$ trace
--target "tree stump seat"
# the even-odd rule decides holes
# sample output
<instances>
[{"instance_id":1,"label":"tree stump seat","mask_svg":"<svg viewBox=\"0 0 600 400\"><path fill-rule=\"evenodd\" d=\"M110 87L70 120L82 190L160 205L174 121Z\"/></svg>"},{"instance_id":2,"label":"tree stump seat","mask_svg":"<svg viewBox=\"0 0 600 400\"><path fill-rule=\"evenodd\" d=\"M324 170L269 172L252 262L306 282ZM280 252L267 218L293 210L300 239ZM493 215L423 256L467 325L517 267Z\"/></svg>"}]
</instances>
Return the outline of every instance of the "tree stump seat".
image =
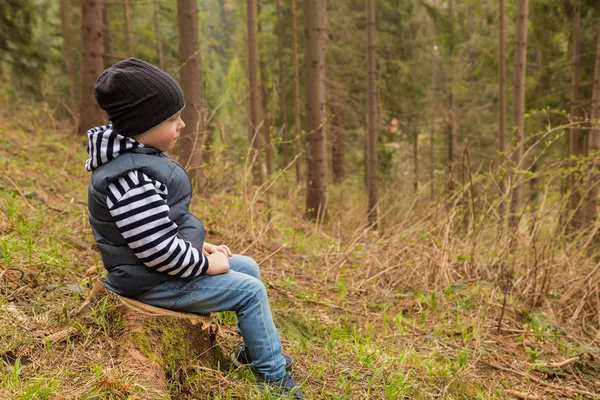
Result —
<instances>
[{"instance_id":1,"label":"tree stump seat","mask_svg":"<svg viewBox=\"0 0 600 400\"><path fill-rule=\"evenodd\" d=\"M141 391L139 399L161 399L170 398L168 392L168 382L185 380L185 369L192 365L200 365L207 368L227 367L228 362L216 340L218 325L210 319L210 315L201 315L164 309L121 296L107 289L100 280L96 280L88 297L79 310L94 302L97 310L101 306L107 316L109 336L114 340L113 356L115 360L115 366L120 366L123 371L135 371L135 386Z\"/></svg>"}]
</instances>

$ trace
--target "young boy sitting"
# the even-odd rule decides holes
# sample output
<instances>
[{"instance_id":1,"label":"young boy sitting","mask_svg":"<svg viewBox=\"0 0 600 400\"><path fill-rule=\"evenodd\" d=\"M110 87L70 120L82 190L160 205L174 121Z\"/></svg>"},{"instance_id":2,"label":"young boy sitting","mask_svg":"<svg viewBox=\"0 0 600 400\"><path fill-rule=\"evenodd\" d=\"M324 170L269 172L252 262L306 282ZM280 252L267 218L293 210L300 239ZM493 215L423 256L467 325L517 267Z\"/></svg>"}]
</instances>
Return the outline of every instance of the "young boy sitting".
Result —
<instances>
[{"instance_id":1,"label":"young boy sitting","mask_svg":"<svg viewBox=\"0 0 600 400\"><path fill-rule=\"evenodd\" d=\"M159 307L194 313L206 313L231 310L236 311L240 332L246 344L237 351L237 361L253 364L260 387L270 386L297 399L305 398L287 369L291 370L291 358L283 353L279 334L274 324L266 291L256 262L249 257L232 254L227 245L216 246L205 242L205 231L201 221L189 211L192 189L191 181L184 168L165 153L174 147L184 123L179 115L185 104L183 94L176 80L167 73L148 63L131 57L116 64L104 71L95 84L94 91L97 103L107 114L112 124L89 129L87 170L92 171L88 200L91 227L107 273L105 284L113 292Z\"/></svg>"}]
</instances>

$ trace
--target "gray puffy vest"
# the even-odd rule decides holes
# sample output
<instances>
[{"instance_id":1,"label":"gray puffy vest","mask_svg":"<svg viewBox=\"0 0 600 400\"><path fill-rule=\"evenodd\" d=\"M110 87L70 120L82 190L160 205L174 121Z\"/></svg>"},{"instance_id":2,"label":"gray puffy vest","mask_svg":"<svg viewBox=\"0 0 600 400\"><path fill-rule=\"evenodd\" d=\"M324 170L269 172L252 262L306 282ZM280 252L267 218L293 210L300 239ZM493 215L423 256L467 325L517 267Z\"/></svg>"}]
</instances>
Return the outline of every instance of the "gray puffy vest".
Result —
<instances>
[{"instance_id":1,"label":"gray puffy vest","mask_svg":"<svg viewBox=\"0 0 600 400\"><path fill-rule=\"evenodd\" d=\"M166 280L181 279L154 270L144 265L129 248L110 214L106 201L108 184L132 170L139 170L150 178L166 185L168 190L167 203L170 209L169 217L178 227L178 237L188 241L201 252L205 236L205 231L201 221L189 211L192 189L190 178L184 168L165 153L152 148L139 147L122 154L93 170L88 192L88 206L90 214L89 218L93 234L102 257L103 263L108 272L105 284L111 290L121 295L132 297L143 293Z\"/></svg>"}]
</instances>

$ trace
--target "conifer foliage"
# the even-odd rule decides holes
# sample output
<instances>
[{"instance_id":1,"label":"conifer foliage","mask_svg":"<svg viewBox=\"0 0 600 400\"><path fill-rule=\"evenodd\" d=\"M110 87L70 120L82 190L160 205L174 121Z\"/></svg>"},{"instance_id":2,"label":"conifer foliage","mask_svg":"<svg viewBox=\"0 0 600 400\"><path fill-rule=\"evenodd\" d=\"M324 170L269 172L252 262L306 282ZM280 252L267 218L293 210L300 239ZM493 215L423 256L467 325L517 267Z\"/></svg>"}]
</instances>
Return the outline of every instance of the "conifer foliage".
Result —
<instances>
[{"instance_id":1,"label":"conifer foliage","mask_svg":"<svg viewBox=\"0 0 600 400\"><path fill-rule=\"evenodd\" d=\"M364 187L364 217L373 228L390 189L410 186L419 196L426 190L433 201L449 196L464 197L455 203L473 219L473 201L465 202L469 171L484 171L493 159L495 190L485 190L486 200L499 204L498 227L508 218L511 228L539 203L540 172L546 164L561 163L560 179L551 183L552 190L568 201L562 213L572 234L588 226L596 200L591 182L596 126L592 120L596 46L600 4L593 0L549 0L543 3L487 1L310 0L306 2L273 0L150 0L5 0L0 8L0 66L4 90L23 101L23 96L45 102L55 117L73 120L82 134L91 126L107 122L94 101L91 87L103 68L133 55L162 67L180 81L188 102L184 114L187 126L178 149L178 158L187 165L195 181L207 190L220 190L251 177L254 184L270 187L283 169L284 182L294 182L306 195L305 216L319 221L329 215L331 189L340 186ZM552 145L543 149L538 140L542 133L566 125L547 135Z\"/></svg>"}]
</instances>

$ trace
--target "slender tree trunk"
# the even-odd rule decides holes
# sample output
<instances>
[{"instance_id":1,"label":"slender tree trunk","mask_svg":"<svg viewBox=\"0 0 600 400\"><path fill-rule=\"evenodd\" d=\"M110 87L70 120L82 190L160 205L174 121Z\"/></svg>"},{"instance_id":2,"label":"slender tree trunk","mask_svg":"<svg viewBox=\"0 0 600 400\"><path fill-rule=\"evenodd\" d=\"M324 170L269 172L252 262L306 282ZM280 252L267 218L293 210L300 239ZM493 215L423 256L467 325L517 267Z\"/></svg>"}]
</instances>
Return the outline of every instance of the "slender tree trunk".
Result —
<instances>
[{"instance_id":1,"label":"slender tree trunk","mask_svg":"<svg viewBox=\"0 0 600 400\"><path fill-rule=\"evenodd\" d=\"M225 36L225 49L229 49L231 45L231 36L233 33L232 19L230 15L232 11L232 7L230 1L232 0L223 0L222 18L222 22Z\"/></svg>"},{"instance_id":2,"label":"slender tree trunk","mask_svg":"<svg viewBox=\"0 0 600 400\"><path fill-rule=\"evenodd\" d=\"M598 209L599 202L598 197L600 193L600 19L598 25L598 34L596 54L595 72L594 77L591 116L593 120L593 128L590 132L589 137L589 142L590 154L594 157L591 187L589 193L589 200L587 203L586 221L589 227L598 220Z\"/></svg>"},{"instance_id":3,"label":"slender tree trunk","mask_svg":"<svg viewBox=\"0 0 600 400\"><path fill-rule=\"evenodd\" d=\"M177 19L179 39L179 49L180 79L182 88L186 102L186 106L181 113L186 126L181 133L178 150L180 160L188 171L196 187L201 187L203 182L201 173L202 157L202 150L204 129L201 78L199 54L198 13L196 0L177 0Z\"/></svg>"},{"instance_id":4,"label":"slender tree trunk","mask_svg":"<svg viewBox=\"0 0 600 400\"><path fill-rule=\"evenodd\" d=\"M71 57L71 40L72 30L71 23L72 13L70 1L62 0L60 2L61 20L63 43L63 54L66 71L69 87L69 102L70 112L75 119L77 111L75 92L75 78L72 70Z\"/></svg>"},{"instance_id":5,"label":"slender tree trunk","mask_svg":"<svg viewBox=\"0 0 600 400\"><path fill-rule=\"evenodd\" d=\"M132 31L131 16L131 12L129 4L129 0L123 0L124 2L125 15L126 31L128 45L129 57L135 57L134 48L134 44Z\"/></svg>"},{"instance_id":6,"label":"slender tree trunk","mask_svg":"<svg viewBox=\"0 0 600 400\"><path fill-rule=\"evenodd\" d=\"M333 105L330 110L333 115L332 129L333 139L332 157L333 173L333 179L334 183L338 183L343 180L345 173L345 165L344 161L345 147L345 128L344 113L339 107L333 108Z\"/></svg>"},{"instance_id":7,"label":"slender tree trunk","mask_svg":"<svg viewBox=\"0 0 600 400\"><path fill-rule=\"evenodd\" d=\"M94 0L82 0L81 4L82 8L82 79L81 77L82 87L80 113L80 117L78 131L84 133L91 127L98 126L105 123L105 118L103 112L96 103L93 90L96 80L103 71L103 57L102 12L102 2Z\"/></svg>"},{"instance_id":8,"label":"slender tree trunk","mask_svg":"<svg viewBox=\"0 0 600 400\"><path fill-rule=\"evenodd\" d=\"M571 117L575 120L579 120L581 106L579 92L581 69L580 35L581 19L581 0L573 0L573 25L572 48L572 80L571 103ZM579 190L581 184L577 185L578 173L573 173L569 175L569 187L570 191L569 200L569 209L571 217L568 229L572 232L581 226L582 220L581 221L582 213L579 207L581 196ZM583 136L582 131L574 127L570 128L569 140L570 144L569 151L572 167L575 168L577 164L576 158L582 155L585 146L583 141L581 140Z\"/></svg>"},{"instance_id":9,"label":"slender tree trunk","mask_svg":"<svg viewBox=\"0 0 600 400\"><path fill-rule=\"evenodd\" d=\"M110 6L108 1L104 0L103 9L103 17L104 51L103 55L104 69L108 68L113 65L114 61L114 52L112 44L111 20L110 11Z\"/></svg>"},{"instance_id":10,"label":"slender tree trunk","mask_svg":"<svg viewBox=\"0 0 600 400\"><path fill-rule=\"evenodd\" d=\"M418 150L419 134L418 130L415 130L414 134L413 145L413 154L414 170L414 174L413 189L415 194L418 192L419 188L419 171L418 154Z\"/></svg>"},{"instance_id":11,"label":"slender tree trunk","mask_svg":"<svg viewBox=\"0 0 600 400\"><path fill-rule=\"evenodd\" d=\"M160 0L154 0L154 25L156 36L156 46L157 54L159 62L159 66L162 70L164 67L163 55L162 48L162 40L160 28Z\"/></svg>"},{"instance_id":12,"label":"slender tree trunk","mask_svg":"<svg viewBox=\"0 0 600 400\"><path fill-rule=\"evenodd\" d=\"M282 18L280 0L276 0L276 10L278 21L278 41L279 63L279 87L281 111L282 139L282 144L283 162L284 168L288 166L290 161L289 154L288 132L287 115L287 103L285 85L285 74L284 51L283 42L284 44L284 26Z\"/></svg>"},{"instance_id":13,"label":"slender tree trunk","mask_svg":"<svg viewBox=\"0 0 600 400\"><path fill-rule=\"evenodd\" d=\"M267 85L266 76L265 72L266 68L264 59L259 56L259 66L261 86L262 121L264 137L264 152L266 164L266 171L267 177L271 177L273 172L272 165L272 148L271 144L270 119L268 104L268 95L269 91ZM257 0L257 34L260 35L262 31L262 25L260 21L261 7L260 0Z\"/></svg>"},{"instance_id":14,"label":"slender tree trunk","mask_svg":"<svg viewBox=\"0 0 600 400\"><path fill-rule=\"evenodd\" d=\"M368 42L367 57L368 87L368 157L367 172L368 194L368 215L369 223L373 225L377 225L377 204L378 200L377 189L377 104L376 67L376 49L375 26L375 0L367 0L367 38Z\"/></svg>"},{"instance_id":15,"label":"slender tree trunk","mask_svg":"<svg viewBox=\"0 0 600 400\"><path fill-rule=\"evenodd\" d=\"M253 161L252 165L253 183L258 185L262 184L262 171L260 159L261 143L259 132L259 119L258 80L257 76L258 62L257 33L257 29L256 0L247 0L247 8L248 64L250 98L250 126L249 130L250 136L250 142L253 149L251 156Z\"/></svg>"},{"instance_id":16,"label":"slender tree trunk","mask_svg":"<svg viewBox=\"0 0 600 400\"><path fill-rule=\"evenodd\" d=\"M449 168L448 189L451 191L455 190L456 186L455 182L456 168L456 151L457 145L456 138L457 134L456 123L456 102L454 94L452 88L449 96L449 112L448 135L448 160Z\"/></svg>"},{"instance_id":17,"label":"slender tree trunk","mask_svg":"<svg viewBox=\"0 0 600 400\"><path fill-rule=\"evenodd\" d=\"M514 169L518 170L521 166L523 156L524 134L525 91L526 65L527 41L527 30L528 0L518 0L516 28L516 40L514 90L512 125L515 132L516 146L513 156ZM519 220L519 213L522 207L522 186L517 182L518 178L518 174L512 173L512 186L511 213L509 221L510 227L515 228Z\"/></svg>"},{"instance_id":18,"label":"slender tree trunk","mask_svg":"<svg viewBox=\"0 0 600 400\"><path fill-rule=\"evenodd\" d=\"M436 119L437 116L435 112L431 114L430 153L430 181L431 179L430 196L433 201L435 198L435 165L436 167L435 158L435 133L437 128ZM436 109L437 102L435 100L437 97L437 93L436 95L438 84L437 73L437 69L434 65L433 71L432 82L432 108ZM438 62L437 53L437 45L434 49L435 58L434 59L434 63Z\"/></svg>"},{"instance_id":19,"label":"slender tree trunk","mask_svg":"<svg viewBox=\"0 0 600 400\"><path fill-rule=\"evenodd\" d=\"M292 53L294 73L294 105L295 143L295 152L296 160L295 164L296 182L299 185L301 181L301 164L298 157L301 152L301 128L300 105L300 96L299 73L298 55L297 34L296 7L296 0L291 0L291 13L293 38L292 39Z\"/></svg>"},{"instance_id":20,"label":"slender tree trunk","mask_svg":"<svg viewBox=\"0 0 600 400\"><path fill-rule=\"evenodd\" d=\"M327 165L326 138L324 129L325 105L325 84L324 80L325 74L325 34L324 17L325 9L323 0L309 0L305 3L304 19L306 48L305 53L306 99L306 135L307 183L306 214L308 218L323 221L327 215Z\"/></svg>"},{"instance_id":21,"label":"slender tree trunk","mask_svg":"<svg viewBox=\"0 0 600 400\"><path fill-rule=\"evenodd\" d=\"M363 142L363 149L365 164L364 185L365 189L368 195L369 185L369 180L368 182L369 174L369 146L368 129L367 130L367 131L365 139ZM368 110L366 114L365 112L364 120L367 127L368 128L368 119L369 121Z\"/></svg>"},{"instance_id":22,"label":"slender tree trunk","mask_svg":"<svg viewBox=\"0 0 600 400\"><path fill-rule=\"evenodd\" d=\"M506 84L505 86L506 76L505 45L505 0L499 0L499 8L498 35L499 39L498 50L498 126L499 152L500 154L499 165L505 164L506 156ZM506 177L501 177L500 182L500 195L501 199L499 203L500 211L500 226L504 225L506 211L507 207L505 202L506 188ZM503 230L500 227L500 232Z\"/></svg>"},{"instance_id":23,"label":"slender tree trunk","mask_svg":"<svg viewBox=\"0 0 600 400\"><path fill-rule=\"evenodd\" d=\"M431 120L432 127L431 125L430 144L430 161L431 165L430 174L431 185L430 190L430 196L432 200L435 198L435 140L434 142L435 136L435 131L436 127L435 120L435 115Z\"/></svg>"},{"instance_id":24,"label":"slender tree trunk","mask_svg":"<svg viewBox=\"0 0 600 400\"><path fill-rule=\"evenodd\" d=\"M448 102L449 106L448 125L448 189L452 192L455 188L455 173L457 138L457 119L456 115L455 80L455 42L454 21L453 0L448 0L448 9L450 25L450 41L449 48L450 70L449 93L449 97Z\"/></svg>"}]
</instances>

